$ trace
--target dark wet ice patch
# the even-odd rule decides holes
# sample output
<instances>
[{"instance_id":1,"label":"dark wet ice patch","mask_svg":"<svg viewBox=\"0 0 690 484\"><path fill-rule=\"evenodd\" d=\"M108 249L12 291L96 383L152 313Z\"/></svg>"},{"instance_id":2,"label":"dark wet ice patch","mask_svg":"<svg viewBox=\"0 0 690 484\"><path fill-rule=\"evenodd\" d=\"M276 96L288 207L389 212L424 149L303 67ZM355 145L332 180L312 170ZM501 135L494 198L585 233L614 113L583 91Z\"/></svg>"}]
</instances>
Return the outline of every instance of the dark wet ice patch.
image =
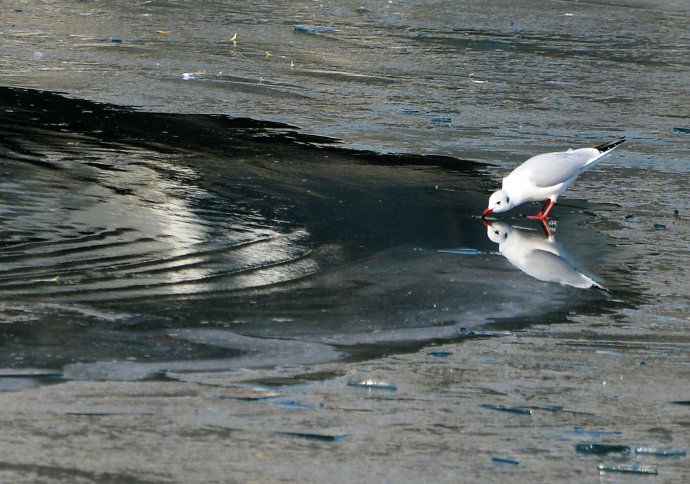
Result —
<instances>
[{"instance_id":1,"label":"dark wet ice patch","mask_svg":"<svg viewBox=\"0 0 690 484\"><path fill-rule=\"evenodd\" d=\"M303 134L290 125L214 116L145 113L32 91L1 88L0 97L7 115L0 123L0 187L4 196L0 202L0 312L7 322L0 329L6 335L0 365L63 368L66 378L123 380L161 378L169 371L208 370L337 360L422 345L431 341L461 339L480 326L502 322L519 326L561 320L578 307L596 311L610 304L605 295L535 278L528 270L518 270L501 257L478 216L485 206L487 181L475 163L444 157L372 153L339 148L335 140ZM578 241L573 257L606 263L606 242L589 229L579 227L576 232L558 231Z\"/></svg>"},{"instance_id":2,"label":"dark wet ice patch","mask_svg":"<svg viewBox=\"0 0 690 484\"><path fill-rule=\"evenodd\" d=\"M25 390L43 385L63 382L63 373L55 371L26 368L28 369L11 370L13 369L0 371L0 392Z\"/></svg>"},{"instance_id":3,"label":"dark wet ice patch","mask_svg":"<svg viewBox=\"0 0 690 484\"><path fill-rule=\"evenodd\" d=\"M307 25L295 25L293 28L295 32L314 35L324 33L334 32L335 28L329 26Z\"/></svg>"},{"instance_id":4,"label":"dark wet ice patch","mask_svg":"<svg viewBox=\"0 0 690 484\"><path fill-rule=\"evenodd\" d=\"M618 444L609 444L587 443L579 443L574 446L576 452L581 454L604 455L615 453L622 454L630 454L630 448L628 445Z\"/></svg>"},{"instance_id":5,"label":"dark wet ice patch","mask_svg":"<svg viewBox=\"0 0 690 484\"><path fill-rule=\"evenodd\" d=\"M452 353L447 351L433 351L426 353L430 356L438 358L444 358L449 356L453 354Z\"/></svg>"},{"instance_id":6,"label":"dark wet ice patch","mask_svg":"<svg viewBox=\"0 0 690 484\"><path fill-rule=\"evenodd\" d=\"M165 378L168 372L195 371L199 372L216 371L249 367L268 367L289 364L313 363L337 360L343 357L336 347L329 345L298 340L258 338L243 336L228 330L186 329L169 333L172 342L168 348L163 348L166 359L158 362L152 357L138 359L89 361L66 364L63 368L64 378L82 380L110 380L133 381ZM191 358L180 357L178 347L196 350ZM89 355L92 358L101 356L92 350ZM156 343L148 342L150 346L155 347Z\"/></svg>"}]
</instances>

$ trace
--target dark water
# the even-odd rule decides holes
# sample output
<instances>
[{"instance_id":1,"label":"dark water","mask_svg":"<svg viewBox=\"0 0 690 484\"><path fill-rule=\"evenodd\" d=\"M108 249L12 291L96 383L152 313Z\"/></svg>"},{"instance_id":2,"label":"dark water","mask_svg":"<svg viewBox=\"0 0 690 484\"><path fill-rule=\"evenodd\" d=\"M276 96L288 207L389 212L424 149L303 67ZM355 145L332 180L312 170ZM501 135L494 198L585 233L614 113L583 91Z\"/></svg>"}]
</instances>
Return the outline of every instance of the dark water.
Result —
<instances>
[{"instance_id":1,"label":"dark water","mask_svg":"<svg viewBox=\"0 0 690 484\"><path fill-rule=\"evenodd\" d=\"M3 99L2 257L3 366L63 369L66 377L127 379L158 375L162 370L225 369L236 367L329 361L359 354L369 356L433 341L463 338L467 329L493 324L525 325L560 318L576 310L598 311L617 305L609 292L583 288L569 279L544 281L519 272L501 256L478 216L485 204L487 180L480 164L446 157L387 155L338 148L332 140L302 134L288 125L215 116L142 113L41 92L3 88ZM627 252L607 249L607 238L583 226L586 217L566 208L561 240L577 236L579 256L599 270L613 272ZM535 241L547 241L539 226L518 221ZM565 266L578 267L573 257L561 246Z\"/></svg>"}]
</instances>

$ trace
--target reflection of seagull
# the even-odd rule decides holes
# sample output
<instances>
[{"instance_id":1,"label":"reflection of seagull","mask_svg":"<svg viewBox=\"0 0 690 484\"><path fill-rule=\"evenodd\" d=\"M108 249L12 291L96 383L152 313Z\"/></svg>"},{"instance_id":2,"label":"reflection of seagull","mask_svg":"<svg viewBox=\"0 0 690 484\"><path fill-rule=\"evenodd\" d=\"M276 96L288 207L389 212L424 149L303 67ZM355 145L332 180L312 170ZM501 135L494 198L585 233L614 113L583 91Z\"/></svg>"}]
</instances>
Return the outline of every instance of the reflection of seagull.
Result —
<instances>
[{"instance_id":1,"label":"reflection of seagull","mask_svg":"<svg viewBox=\"0 0 690 484\"><path fill-rule=\"evenodd\" d=\"M561 245L557 243L552 235L545 237L535 232L522 230L500 222L486 222L488 238L499 245L499 252L508 259L511 264L530 276L543 281L554 282L579 288L589 288L593 286L603 289L605 288L579 268L572 257Z\"/></svg>"},{"instance_id":2,"label":"reflection of seagull","mask_svg":"<svg viewBox=\"0 0 690 484\"><path fill-rule=\"evenodd\" d=\"M503 178L502 189L493 193L489 199L488 208L483 212L483 216L496 212L504 212L514 207L526 202L546 200L538 213L528 217L544 220L558 199L582 172L590 168L607 154L626 140L622 137L615 141L605 143L594 148L585 148L537 155L529 159L515 169L507 176Z\"/></svg>"}]
</instances>

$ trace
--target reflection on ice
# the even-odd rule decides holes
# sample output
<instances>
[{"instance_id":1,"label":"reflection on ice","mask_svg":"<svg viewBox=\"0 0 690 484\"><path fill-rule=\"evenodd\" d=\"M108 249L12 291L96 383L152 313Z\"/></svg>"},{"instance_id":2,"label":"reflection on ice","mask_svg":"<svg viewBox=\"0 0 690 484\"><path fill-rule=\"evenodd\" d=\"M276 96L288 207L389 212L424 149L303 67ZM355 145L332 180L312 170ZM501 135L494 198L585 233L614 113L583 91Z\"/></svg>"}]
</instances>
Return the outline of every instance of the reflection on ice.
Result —
<instances>
[{"instance_id":1,"label":"reflection on ice","mask_svg":"<svg viewBox=\"0 0 690 484\"><path fill-rule=\"evenodd\" d=\"M88 157L72 159L62 156L54 160L58 172L26 171L23 164L1 158L12 170L0 182L5 198L0 210L5 246L0 258L0 287L6 295L24 296L47 295L68 297L72 300L103 300L171 294L192 294L270 285L314 272L317 262L306 257L309 233L302 228L280 227L248 206L225 207L222 200L196 183L197 175L192 168L172 163L155 153L132 149L124 156L118 152L102 149Z\"/></svg>"},{"instance_id":2,"label":"reflection on ice","mask_svg":"<svg viewBox=\"0 0 690 484\"><path fill-rule=\"evenodd\" d=\"M213 370L339 360L345 355L364 358L437 340L466 338L470 331L495 322L509 325L551 321L557 315L604 303L598 294L527 279L499 258L486 256L493 247L472 215L484 208L483 177L473 163L445 157L386 155L328 147L327 140L290 131L290 127L214 116L137 113L33 91L0 90L0 109L5 94L7 116L0 120L0 189L0 315L3 319L0 367L61 368L65 378L112 379L161 378L168 371ZM596 285L554 241L496 224L502 253L533 277L582 287ZM598 238L584 230L579 248L604 258ZM437 251L448 244L462 244L463 249ZM534 269L527 261L542 258Z\"/></svg>"},{"instance_id":3,"label":"reflection on ice","mask_svg":"<svg viewBox=\"0 0 690 484\"><path fill-rule=\"evenodd\" d=\"M543 281L558 283L579 288L585 288L596 287L604 289L587 271L578 265L569 252L560 245L553 234L545 228L546 235L542 235L536 232L523 229L500 222L485 222L487 226L487 235L492 242L499 244L499 252L513 265L530 276Z\"/></svg>"},{"instance_id":4,"label":"reflection on ice","mask_svg":"<svg viewBox=\"0 0 690 484\"><path fill-rule=\"evenodd\" d=\"M117 361L102 361L68 364L63 367L63 377L69 379L102 380L117 380L128 381L161 378L169 372L202 371L219 371L256 366L268 367L281 365L317 363L336 360L342 356L339 350L328 344L281 338L258 338L246 336L227 330L203 329L196 328L177 330L162 338L179 347L190 344L195 345L198 359L190 361L181 359L158 362L121 360ZM225 349L227 354L222 354L218 349Z\"/></svg>"}]
</instances>

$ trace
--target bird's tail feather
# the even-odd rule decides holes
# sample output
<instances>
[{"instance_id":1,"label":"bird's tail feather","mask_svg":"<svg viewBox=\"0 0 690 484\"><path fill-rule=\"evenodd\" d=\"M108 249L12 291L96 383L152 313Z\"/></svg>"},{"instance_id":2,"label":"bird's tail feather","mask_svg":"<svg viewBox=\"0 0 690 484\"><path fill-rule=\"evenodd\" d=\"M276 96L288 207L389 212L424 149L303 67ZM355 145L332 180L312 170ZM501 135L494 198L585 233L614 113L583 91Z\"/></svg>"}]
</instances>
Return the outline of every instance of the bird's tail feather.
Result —
<instances>
[{"instance_id":1,"label":"bird's tail feather","mask_svg":"<svg viewBox=\"0 0 690 484\"><path fill-rule=\"evenodd\" d=\"M601 154L608 152L612 150L626 141L626 137L620 137L619 139L610 142L604 143L595 147Z\"/></svg>"},{"instance_id":2,"label":"bird's tail feather","mask_svg":"<svg viewBox=\"0 0 690 484\"><path fill-rule=\"evenodd\" d=\"M589 169L600 161L605 157L610 154L611 151L626 141L625 137L618 138L619 139L596 146L594 149L598 150L599 153L588 161L583 168L584 171Z\"/></svg>"}]
</instances>

